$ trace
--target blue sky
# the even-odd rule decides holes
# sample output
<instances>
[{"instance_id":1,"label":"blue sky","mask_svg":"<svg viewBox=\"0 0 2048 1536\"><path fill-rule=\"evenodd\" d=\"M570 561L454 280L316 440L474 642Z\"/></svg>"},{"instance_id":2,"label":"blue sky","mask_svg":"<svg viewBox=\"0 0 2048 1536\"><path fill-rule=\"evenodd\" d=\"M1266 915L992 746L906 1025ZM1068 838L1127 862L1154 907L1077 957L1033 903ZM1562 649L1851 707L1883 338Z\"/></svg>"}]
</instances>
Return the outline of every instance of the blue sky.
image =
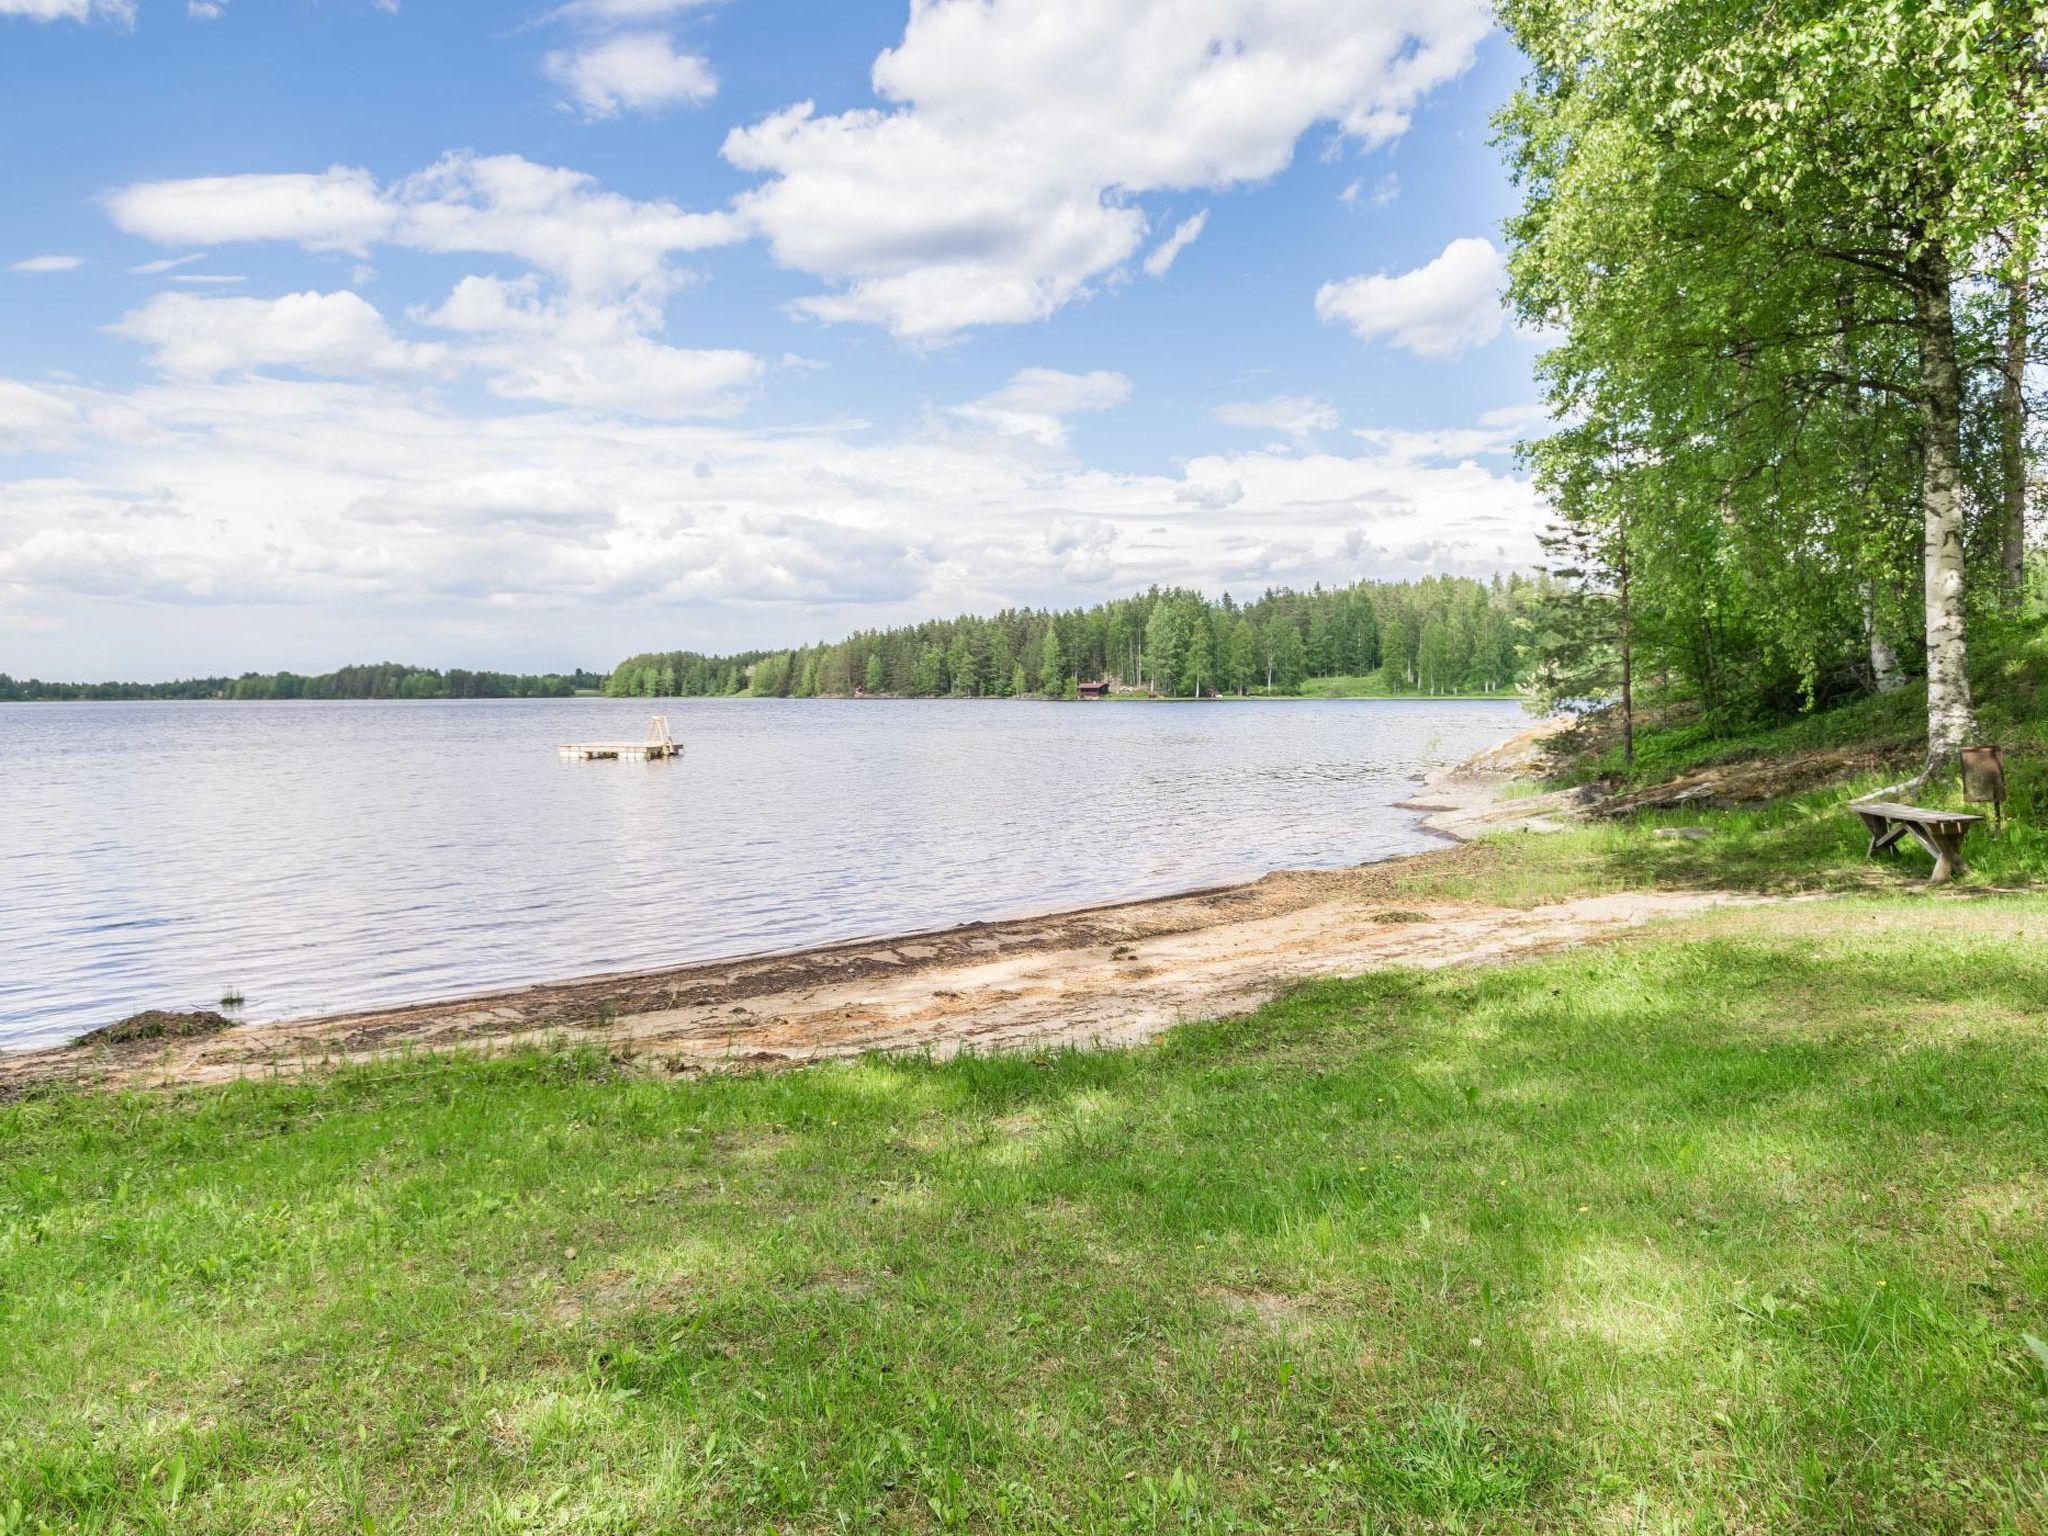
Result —
<instances>
[{"instance_id":1,"label":"blue sky","mask_svg":"<svg viewBox=\"0 0 2048 1536\"><path fill-rule=\"evenodd\" d=\"M769 645L1007 602L1083 603L1157 581L1236 589L1524 565L1541 515L1507 450L1533 424L1533 345L1498 310L1499 228L1513 198L1487 136L1519 61L1469 0L882 0L578 0L557 7L351 0L0 0L0 196L0 669L21 675L150 677L391 657L435 665L602 666L641 647Z\"/></svg>"}]
</instances>

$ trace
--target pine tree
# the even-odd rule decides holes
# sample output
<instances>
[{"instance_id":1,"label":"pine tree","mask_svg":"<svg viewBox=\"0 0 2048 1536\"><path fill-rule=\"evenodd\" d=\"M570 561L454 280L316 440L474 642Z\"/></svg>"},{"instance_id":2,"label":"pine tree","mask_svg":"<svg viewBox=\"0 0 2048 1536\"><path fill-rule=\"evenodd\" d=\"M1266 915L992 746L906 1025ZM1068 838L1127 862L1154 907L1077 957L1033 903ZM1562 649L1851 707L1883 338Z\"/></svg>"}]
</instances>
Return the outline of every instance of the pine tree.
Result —
<instances>
[{"instance_id":1,"label":"pine tree","mask_svg":"<svg viewBox=\"0 0 2048 1536\"><path fill-rule=\"evenodd\" d=\"M1297 692L1306 678L1306 650L1299 630L1291 620L1281 619L1273 626L1275 632L1272 671L1275 687L1284 692Z\"/></svg>"},{"instance_id":2,"label":"pine tree","mask_svg":"<svg viewBox=\"0 0 2048 1536\"><path fill-rule=\"evenodd\" d=\"M1189 625L1189 639L1183 655L1183 690L1195 698L1202 697L1205 685L1214 685L1212 640L1208 624L1198 617Z\"/></svg>"},{"instance_id":3,"label":"pine tree","mask_svg":"<svg viewBox=\"0 0 2048 1536\"><path fill-rule=\"evenodd\" d=\"M1331 623L1327 605L1318 602L1311 610L1306 646L1306 662L1310 676L1331 676L1336 670Z\"/></svg>"},{"instance_id":4,"label":"pine tree","mask_svg":"<svg viewBox=\"0 0 2048 1536\"><path fill-rule=\"evenodd\" d=\"M1535 696L1546 711L1618 697L1622 705L1624 764L1633 764L1633 665L1627 541L1623 530L1589 517L1564 521L1543 540L1557 580L1538 616L1536 646L1542 660L1532 684Z\"/></svg>"},{"instance_id":5,"label":"pine tree","mask_svg":"<svg viewBox=\"0 0 2048 1536\"><path fill-rule=\"evenodd\" d=\"M1056 624L1047 624L1040 658L1040 690L1049 695L1059 695L1067 675L1066 660Z\"/></svg>"}]
</instances>

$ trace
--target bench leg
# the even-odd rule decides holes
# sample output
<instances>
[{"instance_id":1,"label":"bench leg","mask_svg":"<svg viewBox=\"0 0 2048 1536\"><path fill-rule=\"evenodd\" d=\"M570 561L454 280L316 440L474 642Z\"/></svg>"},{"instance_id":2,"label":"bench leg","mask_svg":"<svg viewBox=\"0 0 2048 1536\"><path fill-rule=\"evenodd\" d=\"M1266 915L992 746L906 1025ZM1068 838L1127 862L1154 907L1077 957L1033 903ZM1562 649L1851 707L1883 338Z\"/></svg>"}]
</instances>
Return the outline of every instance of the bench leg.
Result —
<instances>
[{"instance_id":1,"label":"bench leg","mask_svg":"<svg viewBox=\"0 0 2048 1536\"><path fill-rule=\"evenodd\" d=\"M1914 826L1909 829L1914 837L1934 858L1934 867L1929 884L1939 885L1947 883L1965 871L1961 853L1960 839L1919 827Z\"/></svg>"},{"instance_id":2,"label":"bench leg","mask_svg":"<svg viewBox=\"0 0 2048 1536\"><path fill-rule=\"evenodd\" d=\"M1934 840L1937 846L1935 867L1931 879L1932 884L1943 884L1961 875L1965 870L1959 838L1937 834Z\"/></svg>"},{"instance_id":3,"label":"bench leg","mask_svg":"<svg viewBox=\"0 0 2048 1536\"><path fill-rule=\"evenodd\" d=\"M1904 827L1890 825L1885 818L1859 812L1869 837L1867 857L1873 858L1890 848L1904 833Z\"/></svg>"}]
</instances>

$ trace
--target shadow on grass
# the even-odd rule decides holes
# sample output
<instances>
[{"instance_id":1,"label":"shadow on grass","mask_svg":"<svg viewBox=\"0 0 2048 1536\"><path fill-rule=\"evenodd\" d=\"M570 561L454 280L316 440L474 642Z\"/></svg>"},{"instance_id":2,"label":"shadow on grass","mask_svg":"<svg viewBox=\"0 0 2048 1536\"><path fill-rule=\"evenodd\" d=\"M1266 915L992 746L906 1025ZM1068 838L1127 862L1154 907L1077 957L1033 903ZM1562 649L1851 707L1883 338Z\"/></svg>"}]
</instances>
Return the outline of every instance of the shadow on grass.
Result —
<instances>
[{"instance_id":1,"label":"shadow on grass","mask_svg":"<svg viewBox=\"0 0 2048 1536\"><path fill-rule=\"evenodd\" d=\"M1692 937L1677 932L1492 970L1389 974L1307 987L1246 1018L1182 1028L1152 1050L849 1064L789 1075L680 1084L629 1078L593 1053L377 1068L172 1097L61 1097L0 1111L0 1292L18 1349L0 1365L0 1508L55 1529L320 1529L410 1512L426 1528L765 1526L1013 1530L1502 1529L1715 1525L1841 1531L2022 1527L2041 1509L2044 1383L2020 1341L2046 1307L2047 956L2030 906L1873 900Z\"/></svg>"}]
</instances>

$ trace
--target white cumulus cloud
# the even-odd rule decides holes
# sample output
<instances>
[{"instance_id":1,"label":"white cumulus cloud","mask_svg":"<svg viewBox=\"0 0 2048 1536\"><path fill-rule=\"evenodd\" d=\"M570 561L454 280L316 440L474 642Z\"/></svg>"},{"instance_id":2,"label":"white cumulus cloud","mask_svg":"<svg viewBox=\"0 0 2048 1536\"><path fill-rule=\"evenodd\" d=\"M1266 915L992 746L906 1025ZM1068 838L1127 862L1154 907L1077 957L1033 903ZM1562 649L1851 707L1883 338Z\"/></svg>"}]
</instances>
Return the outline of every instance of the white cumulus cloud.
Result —
<instances>
[{"instance_id":1,"label":"white cumulus cloud","mask_svg":"<svg viewBox=\"0 0 2048 1536\"><path fill-rule=\"evenodd\" d=\"M1156 278L1164 276L1184 250L1200 236L1206 225L1209 210L1203 209L1181 223L1144 258L1143 267L1147 274Z\"/></svg>"},{"instance_id":2,"label":"white cumulus cloud","mask_svg":"<svg viewBox=\"0 0 2048 1536\"><path fill-rule=\"evenodd\" d=\"M165 245L206 245L245 241L290 241L314 251L363 251L392 232L398 211L386 200L368 170L336 166L320 173L252 174L139 183L111 192L104 201L117 227Z\"/></svg>"},{"instance_id":3,"label":"white cumulus cloud","mask_svg":"<svg viewBox=\"0 0 2048 1536\"><path fill-rule=\"evenodd\" d=\"M1279 395L1260 402L1237 402L1217 407L1212 415L1222 424L1259 430L1279 432L1291 438L1303 440L1317 432L1337 428L1341 419L1334 408L1314 397Z\"/></svg>"},{"instance_id":4,"label":"white cumulus cloud","mask_svg":"<svg viewBox=\"0 0 2048 1536\"><path fill-rule=\"evenodd\" d=\"M1326 323L1342 323L1365 341L1384 341L1430 359L1450 359L1493 341L1506 321L1501 296L1506 277L1505 256L1486 239L1469 237L1453 240L1437 258L1407 273L1358 276L1324 285L1315 296L1316 314Z\"/></svg>"},{"instance_id":5,"label":"white cumulus cloud","mask_svg":"<svg viewBox=\"0 0 2048 1536\"><path fill-rule=\"evenodd\" d=\"M913 6L902 41L876 59L872 84L888 106L822 116L804 102L729 134L724 155L737 167L765 178L735 206L783 264L824 279L827 290L797 301L798 312L826 320L874 322L915 343L939 343L972 326L1039 320L1078 298L1137 253L1150 222L1134 199L1149 192L1227 187L1272 176L1287 166L1300 135L1321 121L1363 145L1397 137L1425 93L1466 69L1491 20L1483 0L1090 0L925 0Z\"/></svg>"},{"instance_id":6,"label":"white cumulus cloud","mask_svg":"<svg viewBox=\"0 0 2048 1536\"><path fill-rule=\"evenodd\" d=\"M328 376L410 372L435 367L443 361L441 349L407 343L394 336L375 307L351 292L306 292L269 300L249 298L211 299L184 293L162 293L109 328L150 348L155 365L169 374L201 378L287 367Z\"/></svg>"},{"instance_id":7,"label":"white cumulus cloud","mask_svg":"<svg viewBox=\"0 0 2048 1536\"><path fill-rule=\"evenodd\" d=\"M1127 402L1131 389L1129 378L1117 372L1101 370L1078 374L1034 366L1018 371L1004 386L984 397L952 409L956 416L999 433L1031 438L1050 447L1065 445L1067 416L1108 410Z\"/></svg>"},{"instance_id":8,"label":"white cumulus cloud","mask_svg":"<svg viewBox=\"0 0 2048 1536\"><path fill-rule=\"evenodd\" d=\"M0 0L0 18L12 17L35 21L67 20L81 22L96 18L111 20L126 25L132 25L135 18L134 0Z\"/></svg>"},{"instance_id":9,"label":"white cumulus cloud","mask_svg":"<svg viewBox=\"0 0 2048 1536\"><path fill-rule=\"evenodd\" d=\"M1380 428L1356 428L1353 434L1389 457L1404 462L1455 462L1478 456L1511 454L1518 442L1543 435L1556 425L1549 408L1539 403L1491 410L1481 414L1474 426L1421 429Z\"/></svg>"},{"instance_id":10,"label":"white cumulus cloud","mask_svg":"<svg viewBox=\"0 0 2048 1536\"><path fill-rule=\"evenodd\" d=\"M49 446L68 433L80 422L82 414L77 405L57 391L0 377L0 453Z\"/></svg>"},{"instance_id":11,"label":"white cumulus cloud","mask_svg":"<svg viewBox=\"0 0 2048 1536\"><path fill-rule=\"evenodd\" d=\"M729 414L745 403L747 390L766 372L764 361L749 352L726 349L693 349L668 346L654 337L662 319L658 306L633 302L603 304L548 299L535 278L512 280L473 275L462 280L437 309L417 317L430 325L471 338L458 350L462 360L490 371L490 390L505 399L546 402L653 417Z\"/></svg>"},{"instance_id":12,"label":"white cumulus cloud","mask_svg":"<svg viewBox=\"0 0 2048 1536\"><path fill-rule=\"evenodd\" d=\"M1071 604L1159 584L1245 591L1268 583L1444 571L1480 574L1534 560L1543 513L1533 489L1502 467L1424 463L1377 451L1216 453L1158 473L1104 472L994 431L750 430L721 422L667 421L579 406L508 413L463 410L404 374L355 381L229 373L171 376L127 392L11 381L0 383L0 444L65 455L13 480L0 467L0 584L14 670L113 675L146 656L167 675L248 663L249 603L266 603L262 629L273 644L347 656L372 632L412 645L458 628L490 655L528 655L538 613L551 634L574 634L596 664L683 632L699 644L739 648L1023 602ZM1009 404L1053 412L1116 399L1116 384L1045 371L997 391ZM75 623L78 594L108 598L86 632Z\"/></svg>"},{"instance_id":13,"label":"white cumulus cloud","mask_svg":"<svg viewBox=\"0 0 2048 1536\"><path fill-rule=\"evenodd\" d=\"M718 86L710 65L699 55L677 51L669 38L657 32L630 32L547 53L543 63L544 72L565 93L565 102L589 120L612 118L623 112L656 112L679 105L696 105L712 99Z\"/></svg>"},{"instance_id":14,"label":"white cumulus cloud","mask_svg":"<svg viewBox=\"0 0 2048 1536\"><path fill-rule=\"evenodd\" d=\"M366 254L379 243L440 253L465 252L513 256L554 275L578 292L603 294L667 281L668 258L740 239L741 228L725 213L690 213L668 201L637 201L603 189L588 174L538 164L516 155L484 156L454 152L416 174L384 187L364 168L335 167L321 173L259 174L141 183L118 189L105 198L109 213L121 229L168 246L202 246L244 241L286 241L311 250Z\"/></svg>"},{"instance_id":15,"label":"white cumulus cloud","mask_svg":"<svg viewBox=\"0 0 2048 1536\"><path fill-rule=\"evenodd\" d=\"M646 22L669 18L688 11L707 8L718 0L573 0L552 13L553 18L611 24Z\"/></svg>"},{"instance_id":16,"label":"white cumulus cloud","mask_svg":"<svg viewBox=\"0 0 2048 1536\"><path fill-rule=\"evenodd\" d=\"M590 176L509 156L451 154L416 175L382 186L364 170L340 167L320 173L230 177L138 184L108 195L108 210L122 229L174 246L285 239L311 250L366 253L374 246L512 257L534 269L519 278L477 275L462 281L439 308L411 314L414 321L460 335L459 341L426 343L402 340L368 301L349 293L293 295L284 300L204 301L188 295L162 299L125 317L115 330L150 346L157 366L169 373L198 376L288 367L339 378L411 369L480 370L500 398L659 418L730 413L744 403L766 365L751 353L732 349L675 347L663 341L664 305L679 281L671 257L736 237L737 227L726 216L692 214L664 201L639 202L605 190ZM139 268L178 283L232 283L238 276L176 272L190 254Z\"/></svg>"}]
</instances>

